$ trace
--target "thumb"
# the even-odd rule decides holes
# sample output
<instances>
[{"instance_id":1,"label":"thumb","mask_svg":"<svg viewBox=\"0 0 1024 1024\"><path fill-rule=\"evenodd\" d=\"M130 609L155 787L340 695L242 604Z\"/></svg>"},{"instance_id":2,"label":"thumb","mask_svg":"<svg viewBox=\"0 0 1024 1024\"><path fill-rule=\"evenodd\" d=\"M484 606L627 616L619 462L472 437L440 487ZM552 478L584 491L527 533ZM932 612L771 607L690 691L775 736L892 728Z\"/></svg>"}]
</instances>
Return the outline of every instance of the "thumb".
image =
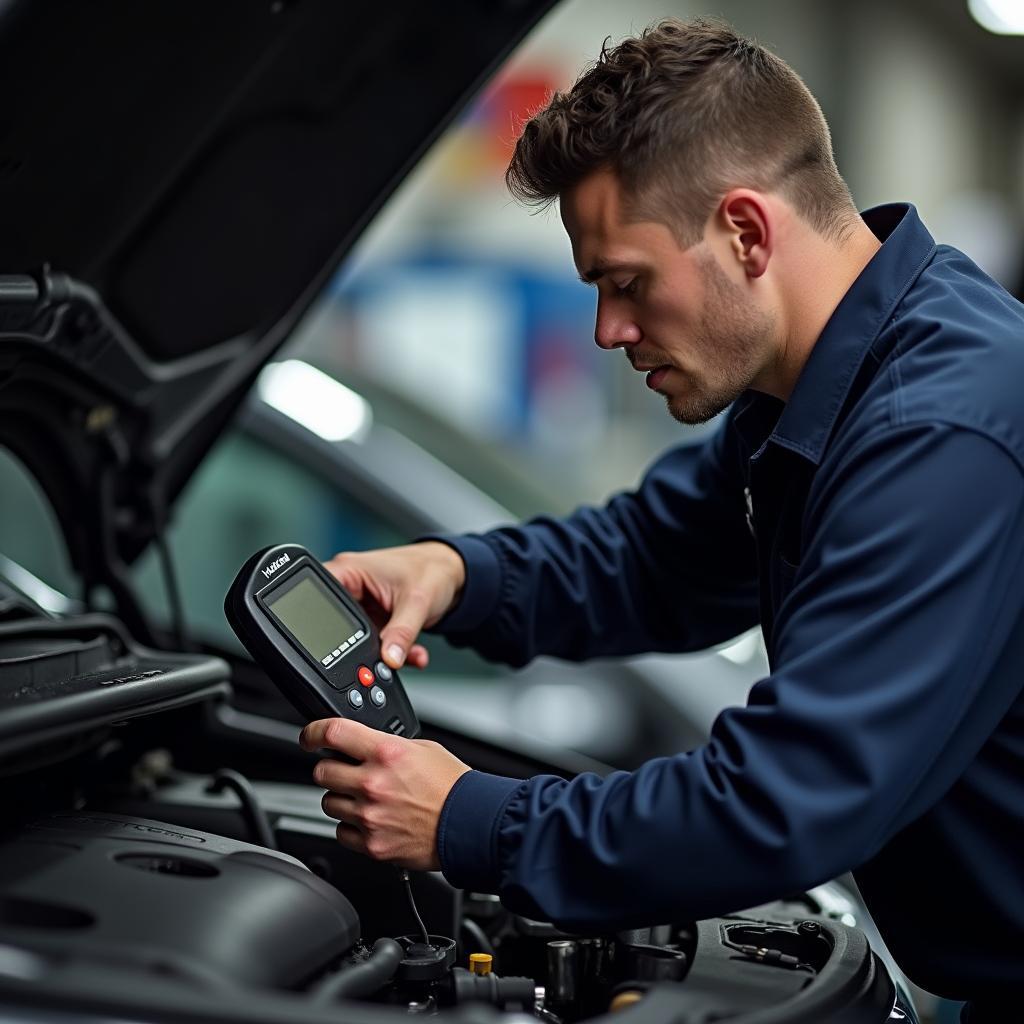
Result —
<instances>
[{"instance_id":1,"label":"thumb","mask_svg":"<svg viewBox=\"0 0 1024 1024\"><path fill-rule=\"evenodd\" d=\"M418 636L429 613L429 598L421 592L411 591L396 598L391 617L380 633L382 657L394 669L402 668L409 650Z\"/></svg>"}]
</instances>

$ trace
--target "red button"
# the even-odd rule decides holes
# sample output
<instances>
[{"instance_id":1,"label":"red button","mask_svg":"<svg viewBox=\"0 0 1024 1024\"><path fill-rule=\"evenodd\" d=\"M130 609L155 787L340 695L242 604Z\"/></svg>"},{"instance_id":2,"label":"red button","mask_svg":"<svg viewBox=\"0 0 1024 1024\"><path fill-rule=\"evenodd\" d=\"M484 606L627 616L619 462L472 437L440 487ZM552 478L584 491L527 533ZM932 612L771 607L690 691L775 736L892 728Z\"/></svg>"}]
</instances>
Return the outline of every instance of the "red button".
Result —
<instances>
[{"instance_id":1,"label":"red button","mask_svg":"<svg viewBox=\"0 0 1024 1024\"><path fill-rule=\"evenodd\" d=\"M358 669L357 674L359 682L365 687L371 687L375 682L375 678L373 673L368 667L361 665Z\"/></svg>"}]
</instances>

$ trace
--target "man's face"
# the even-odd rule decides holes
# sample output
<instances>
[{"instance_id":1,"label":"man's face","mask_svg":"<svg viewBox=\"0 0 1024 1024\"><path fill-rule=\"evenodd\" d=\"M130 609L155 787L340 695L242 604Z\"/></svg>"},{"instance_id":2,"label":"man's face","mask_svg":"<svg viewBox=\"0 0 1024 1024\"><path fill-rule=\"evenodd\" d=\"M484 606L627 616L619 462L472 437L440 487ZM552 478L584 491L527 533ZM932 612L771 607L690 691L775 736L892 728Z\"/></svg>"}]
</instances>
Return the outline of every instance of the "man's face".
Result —
<instances>
[{"instance_id":1,"label":"man's face","mask_svg":"<svg viewBox=\"0 0 1024 1024\"><path fill-rule=\"evenodd\" d=\"M622 348L635 370L646 373L647 386L665 396L670 413L682 423L702 423L721 412L770 368L775 352L775 318L754 303L742 286L726 275L706 241L682 250L668 226L659 222L631 220L623 208L619 183L611 171L597 171L561 197L561 212L581 278L596 285L599 296L594 340L604 349Z\"/></svg>"}]
</instances>

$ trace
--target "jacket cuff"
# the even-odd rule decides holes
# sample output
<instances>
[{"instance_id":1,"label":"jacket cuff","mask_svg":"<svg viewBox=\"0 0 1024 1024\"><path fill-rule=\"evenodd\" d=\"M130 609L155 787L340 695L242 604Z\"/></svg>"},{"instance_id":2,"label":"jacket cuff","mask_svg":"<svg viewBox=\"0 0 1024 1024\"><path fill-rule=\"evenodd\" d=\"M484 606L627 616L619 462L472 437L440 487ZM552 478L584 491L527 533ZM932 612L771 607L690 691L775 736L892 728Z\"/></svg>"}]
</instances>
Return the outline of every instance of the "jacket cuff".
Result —
<instances>
[{"instance_id":1,"label":"jacket cuff","mask_svg":"<svg viewBox=\"0 0 1024 1024\"><path fill-rule=\"evenodd\" d=\"M508 804L517 790L527 784L523 780L497 776L471 770L460 777L450 791L443 807L438 827L437 849L442 871L449 882L456 887L478 892L497 893L500 887L500 873L497 846L498 825Z\"/></svg>"},{"instance_id":2,"label":"jacket cuff","mask_svg":"<svg viewBox=\"0 0 1024 1024\"><path fill-rule=\"evenodd\" d=\"M444 543L453 548L465 562L466 575L464 587L456 606L427 631L444 634L472 632L491 617L499 601L501 581L501 566L496 553L483 537L472 535L449 536L439 535L420 537L419 541L436 541Z\"/></svg>"}]
</instances>

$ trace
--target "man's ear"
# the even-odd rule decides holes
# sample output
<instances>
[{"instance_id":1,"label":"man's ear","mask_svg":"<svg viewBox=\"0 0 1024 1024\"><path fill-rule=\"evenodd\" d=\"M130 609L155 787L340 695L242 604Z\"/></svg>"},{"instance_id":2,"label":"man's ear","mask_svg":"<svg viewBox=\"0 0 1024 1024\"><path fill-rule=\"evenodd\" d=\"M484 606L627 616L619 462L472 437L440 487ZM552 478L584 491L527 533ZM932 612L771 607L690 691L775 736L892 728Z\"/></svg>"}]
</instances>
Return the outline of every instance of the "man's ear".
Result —
<instances>
[{"instance_id":1,"label":"man's ear","mask_svg":"<svg viewBox=\"0 0 1024 1024\"><path fill-rule=\"evenodd\" d=\"M733 189L723 197L716 212L717 227L726 234L730 251L749 278L758 278L764 274L772 255L774 240L774 227L768 205L760 193L747 189Z\"/></svg>"}]
</instances>

